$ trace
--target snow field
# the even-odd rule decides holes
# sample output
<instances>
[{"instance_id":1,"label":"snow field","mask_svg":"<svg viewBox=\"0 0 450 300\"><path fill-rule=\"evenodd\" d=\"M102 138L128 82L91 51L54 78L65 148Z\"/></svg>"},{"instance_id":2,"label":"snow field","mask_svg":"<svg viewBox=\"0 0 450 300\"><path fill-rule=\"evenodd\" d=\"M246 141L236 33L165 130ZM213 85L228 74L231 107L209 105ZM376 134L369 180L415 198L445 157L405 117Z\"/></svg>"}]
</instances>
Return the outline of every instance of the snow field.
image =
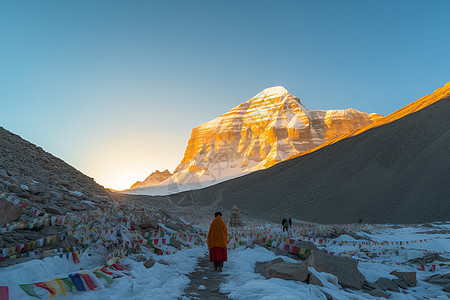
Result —
<instances>
[{"instance_id":1,"label":"snow field","mask_svg":"<svg viewBox=\"0 0 450 300\"><path fill-rule=\"evenodd\" d=\"M102 300L121 299L180 299L183 292L189 283L188 274L192 272L197 264L197 260L207 252L204 246L196 246L192 248L183 250L171 255L157 256L144 248L145 256L157 260L164 259L169 265L158 263L146 270L142 262L136 262L133 255L120 260L120 264L129 267L131 276L125 276L114 279L113 283L95 291L69 293L68 296L56 296L60 299L98 299ZM0 269L0 286L7 285L11 286L54 279L56 277L67 277L68 274L92 269L105 263L105 257L98 254L91 257L85 253L80 257L81 266L75 264L64 258L52 257L41 260L33 260L6 268ZM34 299L21 290L17 289L21 299ZM42 294L44 300L48 298L48 291Z\"/></svg>"}]
</instances>

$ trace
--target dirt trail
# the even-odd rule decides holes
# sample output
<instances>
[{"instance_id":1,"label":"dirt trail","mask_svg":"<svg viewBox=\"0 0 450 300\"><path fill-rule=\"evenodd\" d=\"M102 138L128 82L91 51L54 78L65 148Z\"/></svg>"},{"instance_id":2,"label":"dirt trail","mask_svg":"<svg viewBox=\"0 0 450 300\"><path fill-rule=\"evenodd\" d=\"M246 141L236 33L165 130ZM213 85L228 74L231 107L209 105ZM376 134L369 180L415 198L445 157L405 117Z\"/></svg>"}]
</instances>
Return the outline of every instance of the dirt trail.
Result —
<instances>
[{"instance_id":1,"label":"dirt trail","mask_svg":"<svg viewBox=\"0 0 450 300\"><path fill-rule=\"evenodd\" d=\"M200 258L197 266L195 270L189 275L190 283L186 289L183 296L189 299L228 299L227 295L219 293L220 284L224 281L224 276L223 272L214 271L212 264L209 260L209 256L207 255ZM199 287L204 285L205 289L199 288Z\"/></svg>"}]
</instances>

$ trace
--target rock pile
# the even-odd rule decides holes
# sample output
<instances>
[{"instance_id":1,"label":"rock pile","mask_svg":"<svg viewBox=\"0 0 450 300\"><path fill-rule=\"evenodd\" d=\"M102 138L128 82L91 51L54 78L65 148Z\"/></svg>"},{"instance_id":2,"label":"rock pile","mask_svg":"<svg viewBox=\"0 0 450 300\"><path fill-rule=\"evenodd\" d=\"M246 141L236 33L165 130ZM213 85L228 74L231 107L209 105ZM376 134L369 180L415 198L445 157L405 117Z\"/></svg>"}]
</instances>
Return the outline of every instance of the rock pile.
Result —
<instances>
[{"instance_id":1,"label":"rock pile","mask_svg":"<svg viewBox=\"0 0 450 300\"><path fill-rule=\"evenodd\" d=\"M232 226L241 226L243 225L241 217L239 208L235 206L232 207L229 225Z\"/></svg>"}]
</instances>

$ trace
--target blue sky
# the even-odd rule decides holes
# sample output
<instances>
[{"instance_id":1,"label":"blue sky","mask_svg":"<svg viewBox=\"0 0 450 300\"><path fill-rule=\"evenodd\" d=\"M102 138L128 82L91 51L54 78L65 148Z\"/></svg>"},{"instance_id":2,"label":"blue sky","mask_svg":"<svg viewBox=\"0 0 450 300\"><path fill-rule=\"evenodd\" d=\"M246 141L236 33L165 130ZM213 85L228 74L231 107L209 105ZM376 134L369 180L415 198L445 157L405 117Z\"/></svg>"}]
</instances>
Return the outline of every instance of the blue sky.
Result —
<instances>
[{"instance_id":1,"label":"blue sky","mask_svg":"<svg viewBox=\"0 0 450 300\"><path fill-rule=\"evenodd\" d=\"M351 107L366 112L375 112L386 115L450 82L450 27L448 21L450 1L213 1L97 1L93 0L61 1L0 1L0 125L47 150L108 187L125 188L135 181L144 179L153 170L168 168L171 172L182 158L192 128L216 117L268 87L282 84L309 109L342 109Z\"/></svg>"}]
</instances>

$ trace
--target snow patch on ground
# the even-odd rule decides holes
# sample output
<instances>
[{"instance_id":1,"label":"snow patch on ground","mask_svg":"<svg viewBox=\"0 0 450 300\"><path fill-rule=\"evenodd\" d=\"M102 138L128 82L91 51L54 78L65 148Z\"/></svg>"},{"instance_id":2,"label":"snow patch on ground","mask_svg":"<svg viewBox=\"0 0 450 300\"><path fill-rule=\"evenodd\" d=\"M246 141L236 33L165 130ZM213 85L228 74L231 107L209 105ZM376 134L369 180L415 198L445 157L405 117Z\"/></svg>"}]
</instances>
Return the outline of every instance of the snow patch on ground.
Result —
<instances>
[{"instance_id":1,"label":"snow patch on ground","mask_svg":"<svg viewBox=\"0 0 450 300\"><path fill-rule=\"evenodd\" d=\"M146 269L142 262L136 262L132 256L121 260L121 264L128 266L131 270L130 275L116 278L112 284L96 291L74 293L73 299L98 299L102 300L121 299L180 299L189 282L188 276L195 268L198 258L206 254L206 249L202 246L196 246L190 249L185 249L174 254L162 256L170 265L156 263L152 268ZM0 269L0 286L31 283L46 280L51 280L57 277L66 277L71 273L79 272L83 269L90 270L104 263L105 259L103 255L88 256L87 254L80 257L81 265L76 265L64 258L52 257L41 260L33 260L6 268ZM156 259L161 257L147 251L145 257ZM33 299L20 290L20 299ZM66 297L60 299L72 299L70 295Z\"/></svg>"}]
</instances>

